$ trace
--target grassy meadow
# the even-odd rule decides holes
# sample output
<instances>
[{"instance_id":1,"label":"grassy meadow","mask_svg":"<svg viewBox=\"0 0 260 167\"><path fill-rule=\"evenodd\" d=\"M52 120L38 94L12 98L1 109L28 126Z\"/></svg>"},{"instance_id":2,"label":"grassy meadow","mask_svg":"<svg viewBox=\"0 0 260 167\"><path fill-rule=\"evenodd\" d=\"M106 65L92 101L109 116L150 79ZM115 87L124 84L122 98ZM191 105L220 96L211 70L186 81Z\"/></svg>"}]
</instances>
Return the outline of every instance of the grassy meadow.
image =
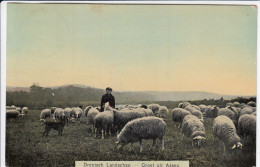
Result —
<instances>
[{"instance_id":1,"label":"grassy meadow","mask_svg":"<svg viewBox=\"0 0 260 167\"><path fill-rule=\"evenodd\" d=\"M42 133L44 130L44 124L39 121L40 110L29 110L28 114L23 117L16 120L16 122L12 120L6 124L6 166L13 166L25 167L34 166L56 166L65 167L74 166L76 161L90 160L94 161L103 160L119 161L128 160L139 160L143 161L158 160L189 160L191 166L198 166L207 167L211 166L240 167L250 167L255 165L256 161L255 152L255 148L245 144L242 150L233 155L224 155L222 149L219 151L219 142L217 141L213 142L212 124L212 120L205 119L205 125L207 138L202 147L200 148L192 147L190 139L185 138L182 140L181 130L176 128L174 123L171 118L171 114L166 118L167 128L165 138L165 151L162 152L157 148L161 147L158 140L152 151L147 151L152 143L152 140L143 140L143 147L144 149L142 153L139 152L139 143L134 143L134 150L129 151L129 145L125 146L122 150L118 151L114 142L116 141L116 134L112 134L112 136L106 136L104 140L101 140L101 134L95 138L92 134L90 125L89 127L82 118L81 123L75 122L66 124L63 132L63 136L58 136L58 132L53 130L50 132L48 137L42 137Z\"/></svg>"}]
</instances>

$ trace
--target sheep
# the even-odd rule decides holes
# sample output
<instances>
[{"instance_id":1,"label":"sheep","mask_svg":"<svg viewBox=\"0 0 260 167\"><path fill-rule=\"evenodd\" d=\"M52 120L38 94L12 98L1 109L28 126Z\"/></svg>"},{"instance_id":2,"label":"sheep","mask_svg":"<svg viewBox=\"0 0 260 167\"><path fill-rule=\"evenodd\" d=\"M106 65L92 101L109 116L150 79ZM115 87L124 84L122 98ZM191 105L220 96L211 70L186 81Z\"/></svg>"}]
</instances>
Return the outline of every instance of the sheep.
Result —
<instances>
[{"instance_id":1,"label":"sheep","mask_svg":"<svg viewBox=\"0 0 260 167\"><path fill-rule=\"evenodd\" d=\"M166 118L168 113L168 110L166 106L160 106L159 109L158 113L160 118Z\"/></svg>"},{"instance_id":2,"label":"sheep","mask_svg":"<svg viewBox=\"0 0 260 167\"><path fill-rule=\"evenodd\" d=\"M199 118L201 122L204 122L203 115L201 111L199 110L198 110L190 105L188 106L184 109L188 111L193 115L194 115Z\"/></svg>"},{"instance_id":3,"label":"sheep","mask_svg":"<svg viewBox=\"0 0 260 167\"><path fill-rule=\"evenodd\" d=\"M111 134L111 130L114 120L114 112L113 108L109 106L109 102L105 103L104 111L102 112L100 112L95 116L94 121L95 133L95 137L97 137L97 129L100 128L101 130L102 135L102 139L104 139L104 131L106 136L107 131L108 132L110 136Z\"/></svg>"},{"instance_id":4,"label":"sheep","mask_svg":"<svg viewBox=\"0 0 260 167\"><path fill-rule=\"evenodd\" d=\"M45 126L45 129L43 133L44 134L42 135L47 137L51 129L57 130L58 131L58 135L61 136L62 136L62 134L65 124L66 121L64 117L61 120L57 121L52 121L50 120L52 119L48 119L51 121L47 121L44 122Z\"/></svg>"},{"instance_id":5,"label":"sheep","mask_svg":"<svg viewBox=\"0 0 260 167\"><path fill-rule=\"evenodd\" d=\"M208 105L210 106L206 106L202 108L201 109L201 110L205 117L214 119L215 117L216 119L219 109L218 107L213 105L214 106Z\"/></svg>"},{"instance_id":6,"label":"sheep","mask_svg":"<svg viewBox=\"0 0 260 167\"><path fill-rule=\"evenodd\" d=\"M240 103L238 102L234 102L233 105L235 107L240 107Z\"/></svg>"},{"instance_id":7,"label":"sheep","mask_svg":"<svg viewBox=\"0 0 260 167\"><path fill-rule=\"evenodd\" d=\"M71 113L73 113L76 120L79 120L83 113L82 109L78 107L76 107L72 108L73 112Z\"/></svg>"},{"instance_id":8,"label":"sheep","mask_svg":"<svg viewBox=\"0 0 260 167\"><path fill-rule=\"evenodd\" d=\"M250 115L255 115L256 117L256 112L254 112Z\"/></svg>"},{"instance_id":9,"label":"sheep","mask_svg":"<svg viewBox=\"0 0 260 167\"><path fill-rule=\"evenodd\" d=\"M145 116L154 116L153 111L150 109L144 109L144 110L146 114Z\"/></svg>"},{"instance_id":10,"label":"sheep","mask_svg":"<svg viewBox=\"0 0 260 167\"><path fill-rule=\"evenodd\" d=\"M175 123L176 123L176 127L179 128L182 123L183 120L186 115L190 115L192 114L188 111L182 108L174 108L172 112L172 118Z\"/></svg>"},{"instance_id":11,"label":"sheep","mask_svg":"<svg viewBox=\"0 0 260 167\"><path fill-rule=\"evenodd\" d=\"M56 108L54 112L54 115L55 119L61 120L65 118L65 114L64 109L60 108Z\"/></svg>"},{"instance_id":12,"label":"sheep","mask_svg":"<svg viewBox=\"0 0 260 167\"><path fill-rule=\"evenodd\" d=\"M256 107L256 102L252 101L248 102L247 104L252 107Z\"/></svg>"},{"instance_id":13,"label":"sheep","mask_svg":"<svg viewBox=\"0 0 260 167\"><path fill-rule=\"evenodd\" d=\"M240 148L241 150L243 145L242 145L240 137L238 136L236 132L236 128L232 120L228 117L224 115L219 115L221 116L216 117L213 122L213 133L215 138L215 136L224 143L223 144L224 153L226 153L226 149L231 150L238 149ZM213 139L214 141L214 138Z\"/></svg>"},{"instance_id":14,"label":"sheep","mask_svg":"<svg viewBox=\"0 0 260 167\"><path fill-rule=\"evenodd\" d=\"M147 109L147 105L143 104L138 104L137 107Z\"/></svg>"},{"instance_id":15,"label":"sheep","mask_svg":"<svg viewBox=\"0 0 260 167\"><path fill-rule=\"evenodd\" d=\"M84 109L83 114L85 116L89 115L88 114L88 111L92 108L94 108L92 106L88 106Z\"/></svg>"},{"instance_id":16,"label":"sheep","mask_svg":"<svg viewBox=\"0 0 260 167\"><path fill-rule=\"evenodd\" d=\"M242 110L241 108L240 117L245 114L252 114L254 112L254 108L250 107L244 107Z\"/></svg>"},{"instance_id":17,"label":"sheep","mask_svg":"<svg viewBox=\"0 0 260 167\"><path fill-rule=\"evenodd\" d=\"M229 102L225 104L227 105L225 106L232 106L233 108L234 104L230 102Z\"/></svg>"},{"instance_id":18,"label":"sheep","mask_svg":"<svg viewBox=\"0 0 260 167\"><path fill-rule=\"evenodd\" d=\"M20 107L16 107L16 110L19 111L20 115L22 110Z\"/></svg>"},{"instance_id":19,"label":"sheep","mask_svg":"<svg viewBox=\"0 0 260 167\"><path fill-rule=\"evenodd\" d=\"M22 110L21 114L27 114L28 112L28 107L23 107Z\"/></svg>"},{"instance_id":20,"label":"sheep","mask_svg":"<svg viewBox=\"0 0 260 167\"><path fill-rule=\"evenodd\" d=\"M164 148L164 140L163 138L165 134L167 124L160 118L156 117L145 117L141 118L135 119L127 123L122 130L117 136L117 142L116 140L117 148L118 149L123 149L121 148L129 143L131 143L131 145L130 149L132 148L132 144L139 141L140 145L140 152L144 151L143 150L142 145L142 139L153 139L153 142L150 148L150 150L151 150L155 143L157 138L159 139L162 145L161 151L162 150L163 152Z\"/></svg>"},{"instance_id":21,"label":"sheep","mask_svg":"<svg viewBox=\"0 0 260 167\"><path fill-rule=\"evenodd\" d=\"M235 125L237 125L237 115L228 107L224 108L221 108L218 112L217 116L224 115L228 117L232 120Z\"/></svg>"},{"instance_id":22,"label":"sheep","mask_svg":"<svg viewBox=\"0 0 260 167\"><path fill-rule=\"evenodd\" d=\"M40 120L43 120L48 117L51 117L51 110L49 109L44 109L43 111L42 109L40 116Z\"/></svg>"},{"instance_id":23,"label":"sheep","mask_svg":"<svg viewBox=\"0 0 260 167\"><path fill-rule=\"evenodd\" d=\"M155 116L158 114L159 109L160 105L156 104L150 104L146 107L152 110Z\"/></svg>"},{"instance_id":24,"label":"sheep","mask_svg":"<svg viewBox=\"0 0 260 167\"><path fill-rule=\"evenodd\" d=\"M119 131L130 121L137 118L141 118L143 116L140 113L135 110L130 110L127 108L117 111L114 111L114 127ZM150 109L149 113L151 111Z\"/></svg>"},{"instance_id":25,"label":"sheep","mask_svg":"<svg viewBox=\"0 0 260 167\"><path fill-rule=\"evenodd\" d=\"M242 135L244 136L244 142L246 137L247 136L252 137L253 140L251 141L255 141L256 137L256 116L251 114L251 115L249 114L245 114L241 116L238 121L238 132Z\"/></svg>"},{"instance_id":26,"label":"sheep","mask_svg":"<svg viewBox=\"0 0 260 167\"><path fill-rule=\"evenodd\" d=\"M183 108L184 110L187 106L192 105L188 102L181 102L183 103L179 103L178 108Z\"/></svg>"},{"instance_id":27,"label":"sheep","mask_svg":"<svg viewBox=\"0 0 260 167\"><path fill-rule=\"evenodd\" d=\"M66 122L68 123L71 116L72 108L67 107L67 108L64 109L64 113L66 118Z\"/></svg>"},{"instance_id":28,"label":"sheep","mask_svg":"<svg viewBox=\"0 0 260 167\"><path fill-rule=\"evenodd\" d=\"M188 105L190 106L200 111L201 111L200 107L196 105Z\"/></svg>"},{"instance_id":29,"label":"sheep","mask_svg":"<svg viewBox=\"0 0 260 167\"><path fill-rule=\"evenodd\" d=\"M94 132L94 120L95 116L100 112L95 108L90 108L88 112L86 113L88 113L86 119L87 119L87 123L88 125L92 125L92 132Z\"/></svg>"},{"instance_id":30,"label":"sheep","mask_svg":"<svg viewBox=\"0 0 260 167\"><path fill-rule=\"evenodd\" d=\"M50 110L51 110L51 114L54 114L54 110L55 111L57 107L51 107Z\"/></svg>"},{"instance_id":31,"label":"sheep","mask_svg":"<svg viewBox=\"0 0 260 167\"><path fill-rule=\"evenodd\" d=\"M7 121L8 119L9 123L12 118L14 119L17 119L20 114L20 112L16 110L7 110L6 113L6 119Z\"/></svg>"},{"instance_id":32,"label":"sheep","mask_svg":"<svg viewBox=\"0 0 260 167\"><path fill-rule=\"evenodd\" d=\"M196 116L192 115L188 115L184 117L182 124L182 131L183 135L182 140L184 137L184 135L190 138L192 138L192 146L194 146L194 142L199 148L201 146L202 142L202 141L206 139L205 136L205 129L204 125Z\"/></svg>"}]
</instances>

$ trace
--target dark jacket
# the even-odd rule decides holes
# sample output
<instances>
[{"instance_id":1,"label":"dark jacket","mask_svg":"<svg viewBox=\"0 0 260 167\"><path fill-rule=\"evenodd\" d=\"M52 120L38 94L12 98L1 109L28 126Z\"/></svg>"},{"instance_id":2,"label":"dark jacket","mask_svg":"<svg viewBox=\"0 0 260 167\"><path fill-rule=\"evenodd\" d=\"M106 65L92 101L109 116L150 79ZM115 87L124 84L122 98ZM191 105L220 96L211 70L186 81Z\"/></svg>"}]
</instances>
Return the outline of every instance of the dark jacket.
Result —
<instances>
[{"instance_id":1,"label":"dark jacket","mask_svg":"<svg viewBox=\"0 0 260 167\"><path fill-rule=\"evenodd\" d=\"M115 100L113 95L112 94L108 95L109 94L105 94L102 96L101 103L101 112L105 111L104 110L104 106L106 102L109 102L109 105L114 108L115 108Z\"/></svg>"}]
</instances>

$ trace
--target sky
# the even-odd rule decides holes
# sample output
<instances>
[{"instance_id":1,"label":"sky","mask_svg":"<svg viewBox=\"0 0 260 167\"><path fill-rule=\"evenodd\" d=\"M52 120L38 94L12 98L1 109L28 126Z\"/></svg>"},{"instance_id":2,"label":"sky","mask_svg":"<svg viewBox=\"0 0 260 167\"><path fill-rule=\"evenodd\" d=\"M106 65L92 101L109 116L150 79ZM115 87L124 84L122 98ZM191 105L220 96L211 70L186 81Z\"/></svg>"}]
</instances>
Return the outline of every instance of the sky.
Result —
<instances>
[{"instance_id":1,"label":"sky","mask_svg":"<svg viewBox=\"0 0 260 167\"><path fill-rule=\"evenodd\" d=\"M58 86L70 84L82 84L99 88L105 88L109 86L118 91L203 91L233 95L256 95L257 19L257 9L253 6L200 5L101 5L79 4L8 4L7 9L7 86L24 86L28 87L37 82L41 86Z\"/></svg>"}]
</instances>

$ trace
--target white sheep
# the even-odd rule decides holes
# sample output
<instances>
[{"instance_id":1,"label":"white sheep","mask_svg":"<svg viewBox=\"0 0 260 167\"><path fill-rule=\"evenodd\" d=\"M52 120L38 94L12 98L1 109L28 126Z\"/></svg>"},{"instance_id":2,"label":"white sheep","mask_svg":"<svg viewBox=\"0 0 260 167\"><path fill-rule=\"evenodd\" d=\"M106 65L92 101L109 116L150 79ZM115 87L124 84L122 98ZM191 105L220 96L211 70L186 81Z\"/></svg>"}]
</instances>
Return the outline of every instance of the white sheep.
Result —
<instances>
[{"instance_id":1,"label":"white sheep","mask_svg":"<svg viewBox=\"0 0 260 167\"><path fill-rule=\"evenodd\" d=\"M256 107L256 102L252 101L251 101L247 103L249 104L248 105L252 107Z\"/></svg>"},{"instance_id":2,"label":"white sheep","mask_svg":"<svg viewBox=\"0 0 260 167\"><path fill-rule=\"evenodd\" d=\"M192 114L188 111L182 108L174 108L172 112L172 118L175 123L176 123L176 127L179 128L182 123L183 120L186 115L190 115Z\"/></svg>"},{"instance_id":3,"label":"white sheep","mask_svg":"<svg viewBox=\"0 0 260 167\"><path fill-rule=\"evenodd\" d=\"M212 118L212 119L216 118L218 113L219 109L217 106L213 105L208 105L210 106L206 106L202 108L201 107L201 111L206 118Z\"/></svg>"},{"instance_id":4,"label":"white sheep","mask_svg":"<svg viewBox=\"0 0 260 167\"><path fill-rule=\"evenodd\" d=\"M106 136L107 131L108 132L110 136L111 134L111 130L114 120L114 112L113 108L109 106L109 102L108 102L106 103L105 104L104 110L103 112L99 112L95 117L94 119L95 135L96 138L97 134L97 129L101 129L102 137L103 140L104 138L104 131Z\"/></svg>"},{"instance_id":5,"label":"white sheep","mask_svg":"<svg viewBox=\"0 0 260 167\"><path fill-rule=\"evenodd\" d=\"M92 106L88 106L84 109L83 114L85 116L89 115L88 114L88 111L92 108L94 108Z\"/></svg>"},{"instance_id":6,"label":"white sheep","mask_svg":"<svg viewBox=\"0 0 260 167\"><path fill-rule=\"evenodd\" d=\"M56 108L53 115L54 115L55 119L62 120L65 118L65 114L64 109L60 108Z\"/></svg>"},{"instance_id":7,"label":"white sheep","mask_svg":"<svg viewBox=\"0 0 260 167\"><path fill-rule=\"evenodd\" d=\"M240 113L240 117L245 114L252 114L255 110L255 109L249 106L247 107L242 108Z\"/></svg>"},{"instance_id":8,"label":"white sheep","mask_svg":"<svg viewBox=\"0 0 260 167\"><path fill-rule=\"evenodd\" d=\"M51 117L51 110L49 109L45 109L41 111L40 116L40 120L43 120L49 117Z\"/></svg>"},{"instance_id":9,"label":"white sheep","mask_svg":"<svg viewBox=\"0 0 260 167\"><path fill-rule=\"evenodd\" d=\"M51 107L50 110L51 110L51 114L54 114L54 110L55 111L57 107Z\"/></svg>"},{"instance_id":10,"label":"white sheep","mask_svg":"<svg viewBox=\"0 0 260 167\"><path fill-rule=\"evenodd\" d=\"M6 110L6 120L10 122L10 121L12 118L16 120L20 114L20 112L15 109L11 110Z\"/></svg>"},{"instance_id":11,"label":"white sheep","mask_svg":"<svg viewBox=\"0 0 260 167\"><path fill-rule=\"evenodd\" d=\"M154 116L153 111L150 109L144 109L144 110L146 114L146 116Z\"/></svg>"},{"instance_id":12,"label":"white sheep","mask_svg":"<svg viewBox=\"0 0 260 167\"><path fill-rule=\"evenodd\" d=\"M22 110L21 114L27 114L28 112L28 107L23 107Z\"/></svg>"},{"instance_id":13,"label":"white sheep","mask_svg":"<svg viewBox=\"0 0 260 167\"><path fill-rule=\"evenodd\" d=\"M205 122L204 121L203 115L201 111L196 109L196 108L190 105L186 107L185 110L189 111L191 114L197 117L198 117L199 120L200 118L201 122Z\"/></svg>"},{"instance_id":14,"label":"white sheep","mask_svg":"<svg viewBox=\"0 0 260 167\"><path fill-rule=\"evenodd\" d=\"M218 116L223 115L227 116L228 117L232 120L235 125L237 125L237 119L238 119L236 114L229 108L231 107L227 107L225 108L221 108L218 112Z\"/></svg>"},{"instance_id":15,"label":"white sheep","mask_svg":"<svg viewBox=\"0 0 260 167\"><path fill-rule=\"evenodd\" d=\"M20 107L16 107L16 109L21 115L22 109Z\"/></svg>"},{"instance_id":16,"label":"white sheep","mask_svg":"<svg viewBox=\"0 0 260 167\"><path fill-rule=\"evenodd\" d=\"M234 102L233 105L235 107L240 107L240 103L238 102Z\"/></svg>"},{"instance_id":17,"label":"white sheep","mask_svg":"<svg viewBox=\"0 0 260 167\"><path fill-rule=\"evenodd\" d=\"M183 108L184 110L187 106L192 105L188 102L181 102L183 103L179 103L178 108Z\"/></svg>"},{"instance_id":18,"label":"white sheep","mask_svg":"<svg viewBox=\"0 0 260 167\"><path fill-rule=\"evenodd\" d=\"M86 116L87 123L88 125L92 125L92 132L94 132L94 120L95 116L100 112L95 108L90 108L88 112L87 113L87 118Z\"/></svg>"},{"instance_id":19,"label":"white sheep","mask_svg":"<svg viewBox=\"0 0 260 167\"><path fill-rule=\"evenodd\" d=\"M232 120L228 117L224 115L219 115L221 116L216 117L213 122L213 133L215 138L215 136L224 143L223 144L224 153L226 153L226 149L230 150L230 149L234 150L235 149L242 149L242 146L240 137L237 135L235 126Z\"/></svg>"},{"instance_id":20,"label":"white sheep","mask_svg":"<svg viewBox=\"0 0 260 167\"><path fill-rule=\"evenodd\" d=\"M160 105L156 104L150 104L146 106L148 107L147 108L151 109L156 117L158 114L159 109Z\"/></svg>"},{"instance_id":21,"label":"white sheep","mask_svg":"<svg viewBox=\"0 0 260 167\"><path fill-rule=\"evenodd\" d=\"M72 108L73 112L71 113L74 113L74 116L76 120L79 120L80 118L83 114L83 110L81 108L77 107L74 107Z\"/></svg>"},{"instance_id":22,"label":"white sheep","mask_svg":"<svg viewBox=\"0 0 260 167\"><path fill-rule=\"evenodd\" d=\"M248 114L245 114L241 116L238 121L238 132L242 135L244 136L244 141L246 138L246 136L251 137L253 142L254 140L255 142L256 136L256 116L251 114L252 115Z\"/></svg>"},{"instance_id":23,"label":"white sheep","mask_svg":"<svg viewBox=\"0 0 260 167\"><path fill-rule=\"evenodd\" d=\"M160 118L154 117L145 117L141 118L135 119L127 123L122 130L117 136L117 140L116 144L118 144L117 148L120 149L124 146L130 143L131 143L131 145L130 149L132 148L132 144L139 141L140 145L140 151L141 153L143 149L142 146L142 139L153 139L153 141L152 146L150 147L150 151L154 145L156 141L156 139L159 139L162 145L162 152L164 149L164 140L163 138L165 134L167 124Z\"/></svg>"},{"instance_id":24,"label":"white sheep","mask_svg":"<svg viewBox=\"0 0 260 167\"><path fill-rule=\"evenodd\" d=\"M202 121L195 116L193 115L188 115L184 117L182 124L182 130L183 136L182 140L183 139L185 135L186 136L190 138L192 138L192 146L194 146L194 142L199 148L201 146L202 142L202 141L206 139L205 136L205 129L204 124L201 122Z\"/></svg>"},{"instance_id":25,"label":"white sheep","mask_svg":"<svg viewBox=\"0 0 260 167\"><path fill-rule=\"evenodd\" d=\"M66 122L68 122L71 117L72 110L73 109L68 107L64 109L64 113L66 118Z\"/></svg>"},{"instance_id":26,"label":"white sheep","mask_svg":"<svg viewBox=\"0 0 260 167\"><path fill-rule=\"evenodd\" d=\"M169 112L167 107L165 106L160 106L159 109L158 113L160 118L166 118L168 113Z\"/></svg>"}]
</instances>

